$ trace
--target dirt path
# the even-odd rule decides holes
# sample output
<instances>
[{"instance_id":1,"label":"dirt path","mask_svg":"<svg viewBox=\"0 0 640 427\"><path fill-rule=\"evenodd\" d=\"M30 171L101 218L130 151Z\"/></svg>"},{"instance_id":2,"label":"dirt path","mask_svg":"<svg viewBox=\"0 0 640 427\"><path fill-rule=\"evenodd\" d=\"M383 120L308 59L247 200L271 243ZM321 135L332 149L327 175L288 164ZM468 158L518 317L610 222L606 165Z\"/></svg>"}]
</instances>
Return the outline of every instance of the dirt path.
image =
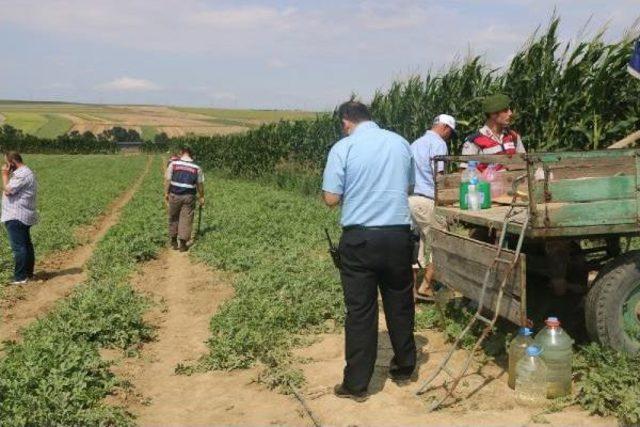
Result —
<instances>
[{"instance_id":1,"label":"dirt path","mask_svg":"<svg viewBox=\"0 0 640 427\"><path fill-rule=\"evenodd\" d=\"M90 258L96 245L112 226L118 222L122 209L131 199L141 184L144 178L149 171L152 160L150 157L143 172L129 189L115 200L109 207L106 214L94 225L79 231L81 241L86 243L69 252L54 254L36 266L36 274L42 281L32 282L27 285L18 287L7 287L0 303L0 308L2 319L0 326L0 341L17 339L22 328L43 314L48 312L55 302L69 294L74 286L86 280L85 265Z\"/></svg>"},{"instance_id":2,"label":"dirt path","mask_svg":"<svg viewBox=\"0 0 640 427\"><path fill-rule=\"evenodd\" d=\"M168 250L156 260L148 263L134 281L136 288L151 296L159 304L148 314L148 320L158 327L157 339L143 347L141 359L130 358L122 360L114 369L117 374L135 385L135 397L127 396L124 403L137 417L137 424L144 425L264 425L270 424L309 425L310 421L302 414L300 405L292 398L269 391L262 386L253 382L257 371L213 372L190 375L176 375L174 371L178 363L192 361L207 352L205 342L209 336L209 320L220 304L232 295L229 277L212 271L200 264L192 263L187 254Z\"/></svg>"},{"instance_id":3,"label":"dirt path","mask_svg":"<svg viewBox=\"0 0 640 427\"><path fill-rule=\"evenodd\" d=\"M420 355L418 377L415 382L400 387L387 378L389 362L393 354L384 322L384 316L381 311L379 344L377 365L369 390L372 395L365 403L356 403L349 400L336 398L332 393L332 386L340 381L344 364L343 354L344 336L337 334L324 335L318 342L308 348L298 350L298 354L312 361L301 366L309 383L303 391L310 407L323 425L341 426L362 425L464 425L468 426L485 425L527 425L534 424L532 417L541 411L518 406L514 401L513 392L507 385L507 373L495 363L489 363L480 369L476 365L474 372L462 381L458 395L464 399L434 413L426 413L427 400L418 398L413 394L419 386L439 364L449 347L441 333L433 331L419 333L416 337ZM546 421L552 425L617 426L614 418L591 417L579 408L568 408L559 413L543 415L537 422ZM454 366L461 366L465 354L461 352L454 356Z\"/></svg>"}]
</instances>

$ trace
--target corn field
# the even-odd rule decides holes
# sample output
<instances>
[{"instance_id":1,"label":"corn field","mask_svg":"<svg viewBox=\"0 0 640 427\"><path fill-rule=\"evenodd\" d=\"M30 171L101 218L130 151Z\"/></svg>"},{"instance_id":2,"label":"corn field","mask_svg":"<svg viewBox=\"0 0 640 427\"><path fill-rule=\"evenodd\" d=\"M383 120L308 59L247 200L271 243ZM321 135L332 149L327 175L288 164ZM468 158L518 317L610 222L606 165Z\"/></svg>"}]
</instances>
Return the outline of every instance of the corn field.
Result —
<instances>
[{"instance_id":1,"label":"corn field","mask_svg":"<svg viewBox=\"0 0 640 427\"><path fill-rule=\"evenodd\" d=\"M395 131L411 141L423 134L437 113L453 114L459 121L460 136L450 142L450 152L457 153L464 137L482 125L483 117L479 110L483 96L499 91L512 96L516 117L514 128L522 134L524 143L529 151L549 151L602 149L640 127L640 84L626 73L626 64L632 51L633 39L629 36L615 43L605 43L602 31L589 40L561 43L558 34L560 19L554 18L543 33L535 32L504 70L490 69L479 56L452 66L445 73L411 77L405 81L394 82L387 91L377 91L370 104L373 117L381 126ZM146 150L166 150L186 143L191 145L203 165L228 172L232 175L251 178L275 175L281 184L286 184L294 176L313 176L317 178L332 144L340 138L338 120L330 114L319 114L314 121L286 121L262 126L246 133L228 136L175 138L167 145L147 144Z\"/></svg>"}]
</instances>

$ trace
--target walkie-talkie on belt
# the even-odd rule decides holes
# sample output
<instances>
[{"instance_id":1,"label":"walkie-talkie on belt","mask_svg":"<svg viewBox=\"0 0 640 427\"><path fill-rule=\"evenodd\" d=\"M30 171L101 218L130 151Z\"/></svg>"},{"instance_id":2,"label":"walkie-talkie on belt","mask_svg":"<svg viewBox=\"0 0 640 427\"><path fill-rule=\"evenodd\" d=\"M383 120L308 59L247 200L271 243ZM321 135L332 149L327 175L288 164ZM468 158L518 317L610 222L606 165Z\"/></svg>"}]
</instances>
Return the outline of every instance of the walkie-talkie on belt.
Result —
<instances>
[{"instance_id":1,"label":"walkie-talkie on belt","mask_svg":"<svg viewBox=\"0 0 640 427\"><path fill-rule=\"evenodd\" d=\"M342 267L340 255L338 249L333 243L330 236L327 228L324 229L328 243L329 247L329 252L332 259L335 267L340 271Z\"/></svg>"}]
</instances>

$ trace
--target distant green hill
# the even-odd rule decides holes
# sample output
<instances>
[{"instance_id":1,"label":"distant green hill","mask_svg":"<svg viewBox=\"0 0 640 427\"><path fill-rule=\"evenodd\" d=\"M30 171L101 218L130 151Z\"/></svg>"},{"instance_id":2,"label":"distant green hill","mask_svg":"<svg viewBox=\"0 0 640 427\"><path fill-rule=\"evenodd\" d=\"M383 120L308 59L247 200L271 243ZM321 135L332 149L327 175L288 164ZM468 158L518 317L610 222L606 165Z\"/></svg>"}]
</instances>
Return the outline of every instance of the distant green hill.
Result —
<instances>
[{"instance_id":1,"label":"distant green hill","mask_svg":"<svg viewBox=\"0 0 640 427\"><path fill-rule=\"evenodd\" d=\"M41 137L52 138L73 130L81 132L90 131L96 134L115 126L135 129L142 134L144 139L152 139L156 134L164 132L171 136L178 136L190 133L204 135L226 134L245 131L265 123L287 120L314 118L316 113L312 112L289 110L244 110L147 105L110 105L41 101L0 100L0 122L16 127L26 133Z\"/></svg>"}]
</instances>

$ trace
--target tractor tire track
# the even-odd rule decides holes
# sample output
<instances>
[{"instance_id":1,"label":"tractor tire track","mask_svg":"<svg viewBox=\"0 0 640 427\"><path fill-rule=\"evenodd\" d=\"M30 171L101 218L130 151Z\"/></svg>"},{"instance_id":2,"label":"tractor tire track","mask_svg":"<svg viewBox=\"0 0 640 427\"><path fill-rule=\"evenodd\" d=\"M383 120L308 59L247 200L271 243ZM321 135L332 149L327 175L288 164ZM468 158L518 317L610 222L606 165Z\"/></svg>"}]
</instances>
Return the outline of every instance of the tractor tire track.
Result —
<instances>
[{"instance_id":1,"label":"tractor tire track","mask_svg":"<svg viewBox=\"0 0 640 427\"><path fill-rule=\"evenodd\" d=\"M110 204L106 212L89 231L83 230L82 234L86 236L86 243L69 252L52 255L36 266L36 275L38 280L19 287L7 287L0 303L0 310L2 321L0 325L0 342L7 340L15 340L19 338L20 330L30 323L48 312L58 300L67 296L76 285L86 280L87 276L85 265L90 258L97 244L113 225L118 222L123 208L132 198L149 172L152 161L150 156L144 170L131 187ZM47 266L55 265L55 269L48 271ZM44 266L44 272L39 272L39 268Z\"/></svg>"}]
</instances>

